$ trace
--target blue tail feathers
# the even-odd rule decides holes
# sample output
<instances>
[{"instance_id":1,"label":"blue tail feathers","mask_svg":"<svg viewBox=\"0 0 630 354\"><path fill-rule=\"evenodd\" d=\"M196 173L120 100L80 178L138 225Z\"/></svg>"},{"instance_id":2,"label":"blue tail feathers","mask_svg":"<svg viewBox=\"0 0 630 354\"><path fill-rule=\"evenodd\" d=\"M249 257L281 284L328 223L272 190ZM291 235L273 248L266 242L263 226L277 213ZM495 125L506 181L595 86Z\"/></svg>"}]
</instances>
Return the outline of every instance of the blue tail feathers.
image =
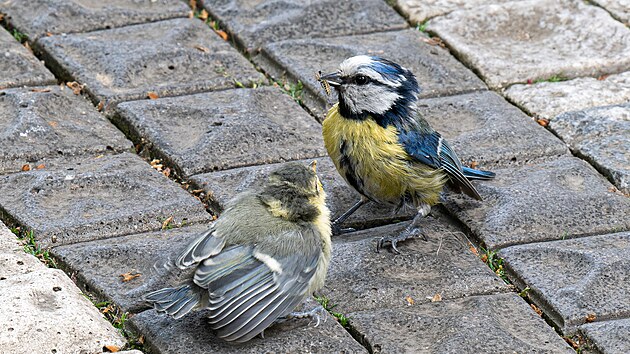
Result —
<instances>
[{"instance_id":1,"label":"blue tail feathers","mask_svg":"<svg viewBox=\"0 0 630 354\"><path fill-rule=\"evenodd\" d=\"M467 167L463 167L463 173L466 178L470 180L487 180L492 179L495 177L495 173L488 171L478 170Z\"/></svg>"}]
</instances>

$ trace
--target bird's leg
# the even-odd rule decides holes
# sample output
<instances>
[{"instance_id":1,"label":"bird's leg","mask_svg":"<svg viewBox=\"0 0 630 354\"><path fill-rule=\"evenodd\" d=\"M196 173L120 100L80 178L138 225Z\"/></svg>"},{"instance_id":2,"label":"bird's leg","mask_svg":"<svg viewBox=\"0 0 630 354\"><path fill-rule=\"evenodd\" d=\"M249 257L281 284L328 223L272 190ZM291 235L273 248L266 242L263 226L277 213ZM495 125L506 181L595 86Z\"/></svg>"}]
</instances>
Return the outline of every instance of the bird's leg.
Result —
<instances>
[{"instance_id":1,"label":"bird's leg","mask_svg":"<svg viewBox=\"0 0 630 354\"><path fill-rule=\"evenodd\" d=\"M333 221L331 225L333 233L333 235L337 235L355 231L353 228L341 228L340 225L342 223L362 206L370 201L368 199L362 196L360 200L356 203L348 210L341 215Z\"/></svg>"},{"instance_id":2,"label":"bird's leg","mask_svg":"<svg viewBox=\"0 0 630 354\"><path fill-rule=\"evenodd\" d=\"M425 241L427 241L427 237L422 231L419 225L430 212L431 210L431 206L427 204L423 204L418 207L418 212L414 218L408 226L399 234L395 236L386 236L379 239L377 243L376 251L379 252L381 248L385 247L385 244L389 243L392 251L397 254L401 254L397 248L397 243L413 238L421 235Z\"/></svg>"},{"instance_id":3,"label":"bird's leg","mask_svg":"<svg viewBox=\"0 0 630 354\"><path fill-rule=\"evenodd\" d=\"M319 325L321 321L321 317L323 316L326 311L323 306L319 305L309 311L299 312L294 312L290 313L283 317L281 317L276 320L276 323L280 323L288 320L295 319L308 318L315 319L316 323L315 328ZM324 317L325 322L326 317Z\"/></svg>"}]
</instances>

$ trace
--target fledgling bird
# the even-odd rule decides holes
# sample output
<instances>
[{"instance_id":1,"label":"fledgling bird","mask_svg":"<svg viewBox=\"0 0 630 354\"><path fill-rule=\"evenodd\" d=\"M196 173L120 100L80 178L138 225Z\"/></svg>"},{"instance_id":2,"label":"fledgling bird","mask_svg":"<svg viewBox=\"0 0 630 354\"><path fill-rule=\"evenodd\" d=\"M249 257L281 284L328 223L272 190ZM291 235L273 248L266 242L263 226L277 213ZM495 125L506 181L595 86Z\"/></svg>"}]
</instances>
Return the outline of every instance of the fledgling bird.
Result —
<instances>
[{"instance_id":1,"label":"fledgling bird","mask_svg":"<svg viewBox=\"0 0 630 354\"><path fill-rule=\"evenodd\" d=\"M179 268L183 269L195 266L194 276L190 281L178 287L161 289L145 295L145 299L160 312L164 312L179 319L194 309L208 309L209 323L219 337L227 341L244 342L261 333L278 319L288 315L299 317L314 315L318 307L311 312L289 314L292 310L314 292L323 286L331 255L331 240L330 213L325 204L325 193L315 171L315 161L310 168L299 163L287 163L271 173L267 183L261 189L243 192L229 202L227 208L206 233L202 234L186 247L173 263Z\"/></svg>"},{"instance_id":2,"label":"fledgling bird","mask_svg":"<svg viewBox=\"0 0 630 354\"><path fill-rule=\"evenodd\" d=\"M430 212L431 206L437 204L445 183L475 199L482 200L480 195L470 181L477 179L484 180L494 178L495 173L464 167L447 141L419 114L416 107L420 88L412 72L391 61L378 57L361 55L346 59L341 63L338 71L322 76L318 74L318 79L328 93L330 85L336 90L339 102L329 110L323 123L323 136L326 148L338 171L348 184L362 195L362 199L333 222L333 228L338 229L340 224L360 207L370 201L389 204L397 208L409 205L417 208L418 212L411 224L401 234L380 239L377 245L377 251L388 243L394 252L398 253L397 242L422 234L419 223Z\"/></svg>"}]
</instances>

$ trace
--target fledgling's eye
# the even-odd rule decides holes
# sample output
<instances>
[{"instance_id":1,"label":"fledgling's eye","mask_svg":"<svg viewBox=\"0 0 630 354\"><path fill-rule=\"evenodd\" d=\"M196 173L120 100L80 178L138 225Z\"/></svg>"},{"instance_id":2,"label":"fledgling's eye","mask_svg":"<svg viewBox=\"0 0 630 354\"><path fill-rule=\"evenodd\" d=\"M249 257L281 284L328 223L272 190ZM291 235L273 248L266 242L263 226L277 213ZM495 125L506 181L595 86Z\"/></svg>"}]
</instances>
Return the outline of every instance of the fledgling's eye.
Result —
<instances>
[{"instance_id":1,"label":"fledgling's eye","mask_svg":"<svg viewBox=\"0 0 630 354\"><path fill-rule=\"evenodd\" d=\"M369 82L369 78L367 76L363 75L359 75L355 77L355 83L359 85L363 85L368 83Z\"/></svg>"}]
</instances>

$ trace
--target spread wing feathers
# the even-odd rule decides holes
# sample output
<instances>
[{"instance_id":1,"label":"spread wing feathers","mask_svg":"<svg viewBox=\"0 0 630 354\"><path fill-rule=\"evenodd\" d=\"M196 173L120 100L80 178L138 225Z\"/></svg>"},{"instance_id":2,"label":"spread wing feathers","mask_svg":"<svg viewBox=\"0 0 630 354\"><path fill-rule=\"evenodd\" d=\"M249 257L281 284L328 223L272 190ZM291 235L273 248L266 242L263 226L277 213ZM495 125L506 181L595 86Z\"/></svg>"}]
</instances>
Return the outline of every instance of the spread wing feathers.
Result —
<instances>
[{"instance_id":1,"label":"spread wing feathers","mask_svg":"<svg viewBox=\"0 0 630 354\"><path fill-rule=\"evenodd\" d=\"M225 244L225 239L217 235L213 226L208 231L200 235L183 250L174 262L176 266L182 269L186 268L218 253L222 250Z\"/></svg>"},{"instance_id":2,"label":"spread wing feathers","mask_svg":"<svg viewBox=\"0 0 630 354\"><path fill-rule=\"evenodd\" d=\"M453 185L469 196L481 201L481 197L469 180L464 174L462 165L457 156L445 139L443 139L439 133L435 131L423 133L416 131L404 131L399 134L399 141L407 153L419 162L435 168L442 168L449 177Z\"/></svg>"},{"instance_id":3,"label":"spread wing feathers","mask_svg":"<svg viewBox=\"0 0 630 354\"><path fill-rule=\"evenodd\" d=\"M219 254L206 260L199 265L195 274L194 282L201 287L208 288L210 292L208 308L210 312L209 321L219 337L229 341L244 342L254 337L274 322L277 318L285 315L295 308L306 297L311 279L314 275L321 251L316 248L309 250L303 248L299 254L274 259L270 261L267 257L261 258L260 254L265 253L254 246L237 245L228 247ZM264 262L274 262L273 270Z\"/></svg>"}]
</instances>

